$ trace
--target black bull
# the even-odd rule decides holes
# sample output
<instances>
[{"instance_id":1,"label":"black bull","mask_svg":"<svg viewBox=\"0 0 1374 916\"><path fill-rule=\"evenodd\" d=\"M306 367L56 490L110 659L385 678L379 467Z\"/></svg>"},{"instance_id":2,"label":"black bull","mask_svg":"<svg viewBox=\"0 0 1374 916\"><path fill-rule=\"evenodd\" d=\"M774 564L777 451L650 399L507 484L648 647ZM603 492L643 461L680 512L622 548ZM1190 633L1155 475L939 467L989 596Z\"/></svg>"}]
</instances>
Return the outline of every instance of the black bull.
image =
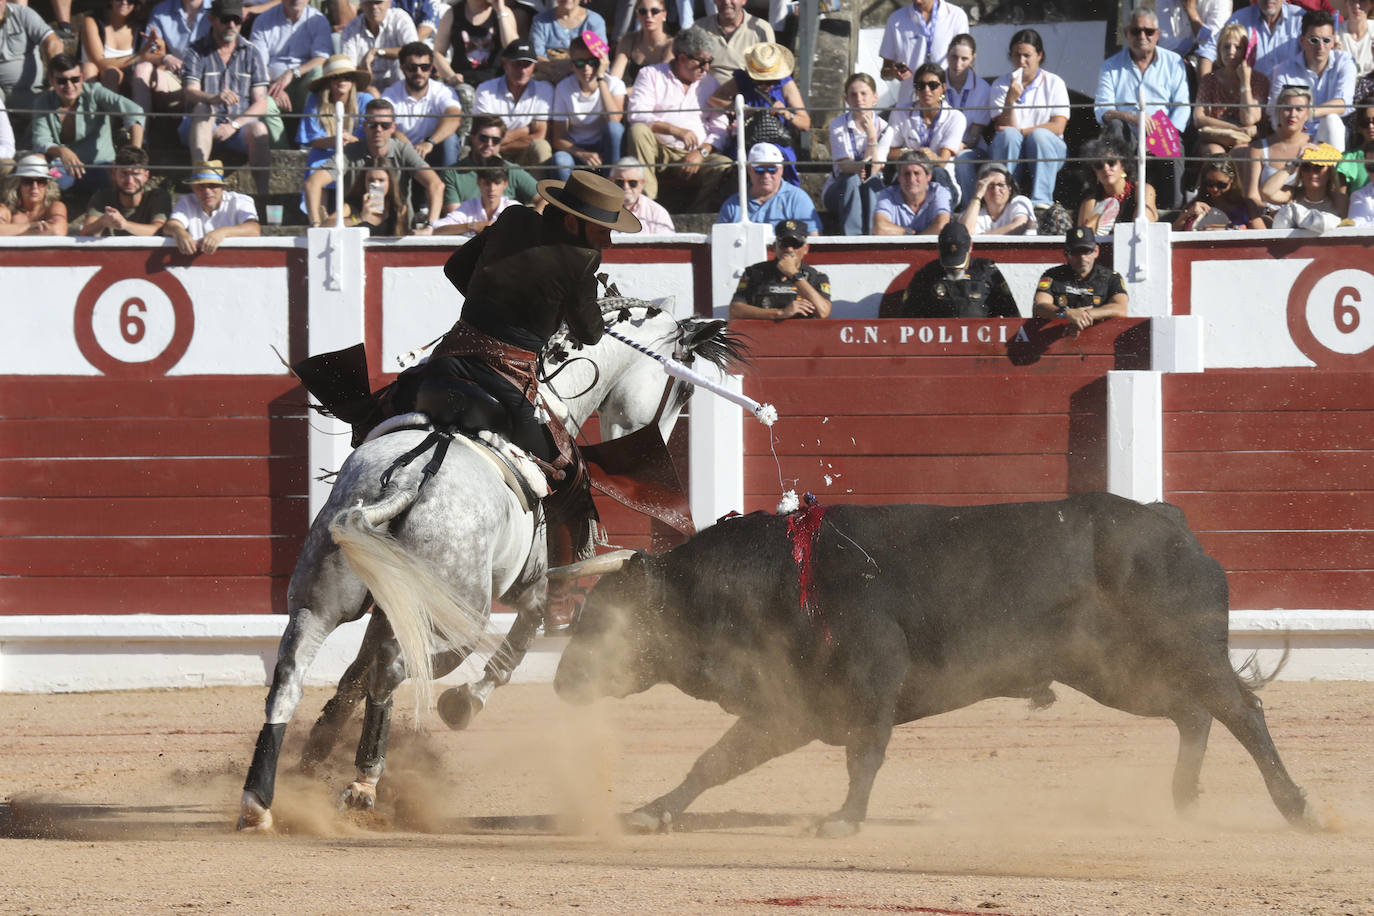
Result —
<instances>
[{"instance_id":1,"label":"black bull","mask_svg":"<svg viewBox=\"0 0 1374 916\"><path fill-rule=\"evenodd\" d=\"M660 557L637 554L595 586L560 663L554 684L562 698L581 703L603 695L623 697L664 681L699 699L715 702L740 719L697 760L680 786L634 813L634 826L665 829L700 793L815 739L845 747L850 787L842 807L820 824L823 835L852 833L861 823L894 726L1002 695L1050 701L1049 683L1056 680L1118 710L1174 720L1181 738L1172 791L1179 809L1193 804L1212 717L1219 719L1252 755L1280 812L1292 823L1315 824L1303 792L1288 776L1267 730L1257 685L1234 672L1228 654L1228 591L1224 573L1193 536L1181 511L1169 504L1144 505L1105 494L1082 494L1061 501L967 507L917 506L833 506L820 519L808 564L793 555L806 534L790 538L788 517L758 515L723 521Z\"/></svg>"}]
</instances>

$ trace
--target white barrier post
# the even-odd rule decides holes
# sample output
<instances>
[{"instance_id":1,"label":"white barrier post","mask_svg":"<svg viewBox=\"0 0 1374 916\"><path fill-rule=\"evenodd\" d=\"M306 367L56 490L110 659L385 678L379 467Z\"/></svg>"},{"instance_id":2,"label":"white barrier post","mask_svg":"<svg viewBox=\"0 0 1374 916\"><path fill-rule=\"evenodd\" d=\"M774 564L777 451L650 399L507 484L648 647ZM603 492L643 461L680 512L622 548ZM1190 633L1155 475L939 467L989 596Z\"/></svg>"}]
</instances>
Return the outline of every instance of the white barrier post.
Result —
<instances>
[{"instance_id":1,"label":"white barrier post","mask_svg":"<svg viewBox=\"0 0 1374 916\"><path fill-rule=\"evenodd\" d=\"M747 177L746 173L748 152L745 147L744 112L744 101L742 95L738 94L734 98L734 103L736 122L737 181L739 200L739 214L737 222L744 223L749 222L747 210L748 199L747 194Z\"/></svg>"},{"instance_id":2,"label":"white barrier post","mask_svg":"<svg viewBox=\"0 0 1374 916\"><path fill-rule=\"evenodd\" d=\"M336 173L335 188L335 228L344 229L344 194L345 172L344 145L344 106L342 100L336 100L334 104L336 129L335 158Z\"/></svg>"},{"instance_id":3,"label":"white barrier post","mask_svg":"<svg viewBox=\"0 0 1374 916\"><path fill-rule=\"evenodd\" d=\"M701 396L692 399L689 444L690 471L689 476L690 510L697 530L707 527L729 511L743 511L743 440L744 412L741 407L721 397ZM729 375L724 380L725 386L735 391L742 391L742 381L739 375Z\"/></svg>"},{"instance_id":4,"label":"white barrier post","mask_svg":"<svg viewBox=\"0 0 1374 916\"><path fill-rule=\"evenodd\" d=\"M1152 371L1110 371L1107 376L1107 490L1113 494L1143 502L1160 501L1163 497L1162 391L1161 373Z\"/></svg>"}]
</instances>

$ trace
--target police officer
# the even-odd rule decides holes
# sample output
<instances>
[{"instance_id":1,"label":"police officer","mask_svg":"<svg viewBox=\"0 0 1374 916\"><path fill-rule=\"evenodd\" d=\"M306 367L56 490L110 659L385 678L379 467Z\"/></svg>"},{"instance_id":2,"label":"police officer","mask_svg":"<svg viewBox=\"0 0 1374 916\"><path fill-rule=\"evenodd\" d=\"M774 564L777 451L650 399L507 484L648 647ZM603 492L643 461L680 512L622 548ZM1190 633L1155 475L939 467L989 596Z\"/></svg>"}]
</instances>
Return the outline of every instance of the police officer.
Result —
<instances>
[{"instance_id":1,"label":"police officer","mask_svg":"<svg viewBox=\"0 0 1374 916\"><path fill-rule=\"evenodd\" d=\"M1020 314L1005 279L994 262L987 258L971 258L971 239L967 228L961 222L951 222L941 229L938 238L938 259L927 264L914 275L898 307L883 305L879 317L920 318L1017 318Z\"/></svg>"},{"instance_id":2,"label":"police officer","mask_svg":"<svg viewBox=\"0 0 1374 916\"><path fill-rule=\"evenodd\" d=\"M807 241L808 226L803 220L783 219L775 225L774 258L751 265L745 269L729 307L730 319L757 319L780 320L791 318L827 318L831 312L830 286L828 276L803 262L810 247Z\"/></svg>"},{"instance_id":3,"label":"police officer","mask_svg":"<svg viewBox=\"0 0 1374 916\"><path fill-rule=\"evenodd\" d=\"M1038 318L1068 320L1078 332L1105 318L1127 316L1128 296L1119 273L1096 263L1099 251L1093 230L1084 226L1076 226L1067 233L1065 243L1065 265L1052 268L1041 276L1033 301L1033 314Z\"/></svg>"}]
</instances>

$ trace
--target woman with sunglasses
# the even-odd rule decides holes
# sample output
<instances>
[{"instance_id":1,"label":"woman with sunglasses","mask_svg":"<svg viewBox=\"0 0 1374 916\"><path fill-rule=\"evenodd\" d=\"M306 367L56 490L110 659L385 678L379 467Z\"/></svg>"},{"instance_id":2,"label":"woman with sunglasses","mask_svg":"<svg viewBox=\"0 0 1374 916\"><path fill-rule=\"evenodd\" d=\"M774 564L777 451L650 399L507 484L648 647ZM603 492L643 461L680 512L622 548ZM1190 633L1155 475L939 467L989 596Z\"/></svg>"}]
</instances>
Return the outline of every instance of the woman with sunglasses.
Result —
<instances>
[{"instance_id":1,"label":"woman with sunglasses","mask_svg":"<svg viewBox=\"0 0 1374 916\"><path fill-rule=\"evenodd\" d=\"M554 92L554 101L549 123L550 141L554 150L553 161L559 180L566 182L575 166L599 169L616 161L620 156L624 133L623 114L626 87L623 81L606 73L607 65L606 55L593 53L582 36L572 39L569 49L574 72L558 84Z\"/></svg>"},{"instance_id":2,"label":"woman with sunglasses","mask_svg":"<svg viewBox=\"0 0 1374 916\"><path fill-rule=\"evenodd\" d=\"M794 163L798 160L794 146L796 132L810 130L811 118L792 75L794 67L794 58L790 50L773 42L758 42L745 53L745 68L734 71L733 76L718 87L708 100L708 105L717 109L733 109L735 94L742 95L746 109L745 144L751 148L758 143L770 143L781 151L785 160L783 177L793 185L801 186ZM733 156L733 145L736 133L732 125L724 154Z\"/></svg>"},{"instance_id":3,"label":"woman with sunglasses","mask_svg":"<svg viewBox=\"0 0 1374 916\"><path fill-rule=\"evenodd\" d=\"M146 21L145 9L137 0L108 0L103 11L86 16L82 23L81 50L83 76L88 81L99 81L112 91L130 93L133 66L147 57L149 49L145 48L142 55L136 50Z\"/></svg>"},{"instance_id":4,"label":"woman with sunglasses","mask_svg":"<svg viewBox=\"0 0 1374 916\"><path fill-rule=\"evenodd\" d=\"M516 18L504 0L454 0L442 16L435 34L435 65L442 81L451 86L475 87L501 73L500 51L518 36ZM472 111L470 94L460 91L466 110Z\"/></svg>"},{"instance_id":5,"label":"woman with sunglasses","mask_svg":"<svg viewBox=\"0 0 1374 916\"><path fill-rule=\"evenodd\" d=\"M607 28L603 17L595 11L583 6L579 0L553 0L553 5L534 17L529 32L529 37L538 61L534 77L557 84L571 73L570 50L573 39L588 31L595 33L604 45L607 41Z\"/></svg>"},{"instance_id":6,"label":"woman with sunglasses","mask_svg":"<svg viewBox=\"0 0 1374 916\"><path fill-rule=\"evenodd\" d=\"M1330 145L1310 145L1293 161L1279 165L1261 189L1262 198L1279 208L1273 214L1273 228L1277 230L1299 228L1319 233L1336 226L1348 216L1349 199L1336 167L1340 159L1340 152Z\"/></svg>"},{"instance_id":7,"label":"woman with sunglasses","mask_svg":"<svg viewBox=\"0 0 1374 916\"><path fill-rule=\"evenodd\" d=\"M47 160L40 154L30 154L19 158L13 173L5 179L0 195L0 236L63 236L67 234L68 224L67 208L61 200L57 182L51 177Z\"/></svg>"},{"instance_id":8,"label":"woman with sunglasses","mask_svg":"<svg viewBox=\"0 0 1374 916\"><path fill-rule=\"evenodd\" d=\"M1031 202L1026 196L1020 196L1013 177L1009 171L999 164L991 163L978 172L976 188L959 219L971 235L1037 235L1037 222Z\"/></svg>"},{"instance_id":9,"label":"woman with sunglasses","mask_svg":"<svg viewBox=\"0 0 1374 916\"><path fill-rule=\"evenodd\" d=\"M1306 86L1288 86L1281 90L1273 107L1272 120L1273 132L1269 136L1252 141L1247 147L1234 149L1231 156L1236 160L1246 198L1259 208L1269 209L1260 190L1275 172L1277 163L1288 162L1298 156L1311 142L1312 138L1303 130L1311 107L1311 92Z\"/></svg>"},{"instance_id":10,"label":"woman with sunglasses","mask_svg":"<svg viewBox=\"0 0 1374 916\"><path fill-rule=\"evenodd\" d=\"M1251 67L1247 60L1249 39L1246 29L1238 23L1230 23L1222 28L1216 43L1216 67L1199 81L1194 119L1198 129L1197 154L1203 156L1223 154L1254 139L1262 127L1263 104L1269 98L1270 84L1267 76Z\"/></svg>"},{"instance_id":11,"label":"woman with sunglasses","mask_svg":"<svg viewBox=\"0 0 1374 916\"><path fill-rule=\"evenodd\" d=\"M1366 186L1370 181L1369 168L1374 165L1374 92L1356 98L1347 149L1337 169L1346 184L1347 189L1352 195Z\"/></svg>"},{"instance_id":12,"label":"woman with sunglasses","mask_svg":"<svg viewBox=\"0 0 1374 916\"><path fill-rule=\"evenodd\" d=\"M309 88L311 93L300 121L298 141L300 146L308 150L306 172L307 176L327 160L333 157L340 128L335 119L335 103L342 101L344 110L343 132L347 135L345 143L364 139L364 128L360 114L373 97L365 91L370 85L371 77L369 72L355 68L350 57L340 54L330 57L323 66L321 75L312 81Z\"/></svg>"},{"instance_id":13,"label":"woman with sunglasses","mask_svg":"<svg viewBox=\"0 0 1374 916\"><path fill-rule=\"evenodd\" d=\"M949 191L952 208L958 208L961 192L954 178L953 159L963 149L963 139L966 129L966 119L962 112L945 105L945 72L938 64L927 62L917 67L912 76L913 102L911 110L893 113L892 122L894 136L888 158L893 159L910 150L922 151L934 166L933 180Z\"/></svg>"},{"instance_id":14,"label":"woman with sunglasses","mask_svg":"<svg viewBox=\"0 0 1374 916\"><path fill-rule=\"evenodd\" d=\"M608 75L620 78L628 85L632 85L641 67L671 62L673 55L673 37L667 33L667 10L662 0L640 0L635 11L639 29L627 33L618 42Z\"/></svg>"},{"instance_id":15,"label":"woman with sunglasses","mask_svg":"<svg viewBox=\"0 0 1374 916\"><path fill-rule=\"evenodd\" d=\"M1236 175L1234 163L1227 156L1213 156L1202 165L1196 196L1182 210L1172 225L1175 231L1234 229L1266 229L1261 211L1245 198ZM1223 40L1218 42L1218 58L1223 58Z\"/></svg>"},{"instance_id":16,"label":"woman with sunglasses","mask_svg":"<svg viewBox=\"0 0 1374 916\"><path fill-rule=\"evenodd\" d=\"M822 190L822 199L828 212L838 215L843 235L864 235L872 221L876 196L884 191L883 166L895 132L877 112L877 89L873 77L866 73L854 73L848 79L844 88L847 111L831 121L829 130L832 173Z\"/></svg>"},{"instance_id":17,"label":"woman with sunglasses","mask_svg":"<svg viewBox=\"0 0 1374 916\"><path fill-rule=\"evenodd\" d=\"M1048 207L1053 203L1056 179L1068 150L1063 136L1070 114L1067 85L1062 78L1042 68L1045 56L1042 39L1034 29L1021 29L1013 35L1009 44L1009 58L1015 69L995 82L991 94L991 103L996 110L993 125L996 129L990 147L991 158L1002 163L1017 179L1019 186L1027 188L1034 207Z\"/></svg>"},{"instance_id":18,"label":"woman with sunglasses","mask_svg":"<svg viewBox=\"0 0 1374 916\"><path fill-rule=\"evenodd\" d=\"M1139 180L1133 181L1128 176L1128 164L1129 151L1118 141L1109 137L1101 137L1084 144L1080 154L1090 162L1095 176L1095 184L1080 204L1076 225L1090 227L1100 240L1110 236L1113 225L1117 222L1133 222L1141 212L1146 222L1155 222L1158 218L1155 189L1147 182Z\"/></svg>"}]
</instances>

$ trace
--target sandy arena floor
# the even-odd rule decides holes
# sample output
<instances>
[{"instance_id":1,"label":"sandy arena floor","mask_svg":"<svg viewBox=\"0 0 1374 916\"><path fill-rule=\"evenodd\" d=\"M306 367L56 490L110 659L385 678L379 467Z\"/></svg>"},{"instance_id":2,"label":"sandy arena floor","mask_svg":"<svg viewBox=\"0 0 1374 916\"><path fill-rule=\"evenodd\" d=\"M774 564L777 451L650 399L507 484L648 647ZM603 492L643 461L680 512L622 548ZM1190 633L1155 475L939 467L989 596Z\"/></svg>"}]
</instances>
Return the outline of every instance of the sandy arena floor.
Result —
<instances>
[{"instance_id":1,"label":"sandy arena floor","mask_svg":"<svg viewBox=\"0 0 1374 916\"><path fill-rule=\"evenodd\" d=\"M862 834L827 842L807 836L808 819L838 807L846 787L842 752L814 744L702 797L674 835L622 835L617 817L675 785L696 757L731 721L725 714L667 688L583 710L566 709L547 686L507 687L466 734L437 729L417 737L399 700L390 793L373 823L336 814L330 800L351 775L352 748L339 750L324 782L282 772L275 810L284 835L254 838L233 832L239 791L262 715L263 689L222 689L46 696L0 695L0 727L9 736L0 783L0 857L4 861L0 913L479 913L516 910L639 913L825 912L1062 914L1263 913L1374 913L1374 683L1279 683L1263 691L1270 727L1290 772L1322 803L1333 829L1310 835L1287 828L1267 797L1254 764L1222 726L1214 726L1199 810L1190 821L1175 817L1168 795L1177 735L1168 721L1133 719L1058 686L1059 704L1035 713L1022 701L995 701L897 730ZM326 695L315 689L288 732L284 771L294 768L303 735Z\"/></svg>"}]
</instances>

